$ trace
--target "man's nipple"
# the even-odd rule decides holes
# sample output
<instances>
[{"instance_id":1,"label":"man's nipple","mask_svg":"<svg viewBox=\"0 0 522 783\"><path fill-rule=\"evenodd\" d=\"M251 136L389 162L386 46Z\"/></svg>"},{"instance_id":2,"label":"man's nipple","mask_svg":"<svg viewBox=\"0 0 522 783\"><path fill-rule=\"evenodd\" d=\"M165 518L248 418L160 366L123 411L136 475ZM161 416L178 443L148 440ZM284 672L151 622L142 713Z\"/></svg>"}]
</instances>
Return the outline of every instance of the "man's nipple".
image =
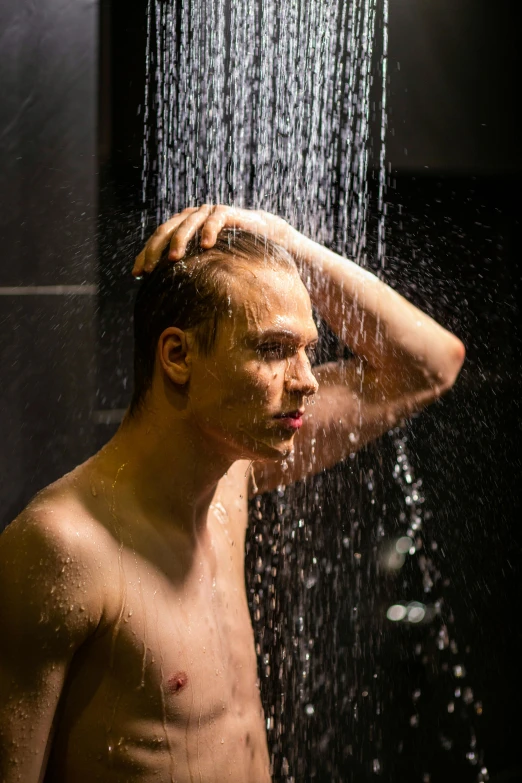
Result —
<instances>
[{"instance_id":1,"label":"man's nipple","mask_svg":"<svg viewBox=\"0 0 522 783\"><path fill-rule=\"evenodd\" d=\"M168 691L173 694L177 694L186 687L188 680L188 676L184 671L180 671L168 678L167 683Z\"/></svg>"}]
</instances>

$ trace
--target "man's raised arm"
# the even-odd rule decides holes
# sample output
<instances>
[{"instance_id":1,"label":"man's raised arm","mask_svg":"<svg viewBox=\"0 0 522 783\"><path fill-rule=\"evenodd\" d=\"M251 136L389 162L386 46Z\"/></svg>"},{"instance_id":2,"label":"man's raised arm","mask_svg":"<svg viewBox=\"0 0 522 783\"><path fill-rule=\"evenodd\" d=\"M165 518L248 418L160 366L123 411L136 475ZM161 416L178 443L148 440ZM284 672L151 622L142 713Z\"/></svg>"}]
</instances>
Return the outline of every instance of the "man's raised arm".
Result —
<instances>
[{"instance_id":1,"label":"man's raised arm","mask_svg":"<svg viewBox=\"0 0 522 783\"><path fill-rule=\"evenodd\" d=\"M74 527L45 512L32 514L26 511L0 537L0 782L5 783L39 783L43 780L52 735L53 719L71 659L80 645L97 627L101 614L93 579L82 552L82 537Z\"/></svg>"},{"instance_id":2,"label":"man's raised arm","mask_svg":"<svg viewBox=\"0 0 522 783\"><path fill-rule=\"evenodd\" d=\"M313 369L320 386L313 407L305 414L303 427L296 438L294 456L284 473L278 463L257 463L253 471L259 491L266 491L283 483L287 484L332 466L392 427L396 422L431 403L451 388L457 377L465 357L465 347L458 338L410 303L371 273L289 228L281 234L285 247L296 259L314 306L330 327L356 356L351 361L326 364Z\"/></svg>"},{"instance_id":3,"label":"man's raised arm","mask_svg":"<svg viewBox=\"0 0 522 783\"><path fill-rule=\"evenodd\" d=\"M457 376L465 356L465 347L459 339L380 280L375 275L296 232L290 248L300 264L305 277L309 275L310 281L309 290L313 304L332 329L364 363L367 369L378 371L382 377L388 373L402 376L403 390L429 388L441 392L451 387Z\"/></svg>"}]
</instances>

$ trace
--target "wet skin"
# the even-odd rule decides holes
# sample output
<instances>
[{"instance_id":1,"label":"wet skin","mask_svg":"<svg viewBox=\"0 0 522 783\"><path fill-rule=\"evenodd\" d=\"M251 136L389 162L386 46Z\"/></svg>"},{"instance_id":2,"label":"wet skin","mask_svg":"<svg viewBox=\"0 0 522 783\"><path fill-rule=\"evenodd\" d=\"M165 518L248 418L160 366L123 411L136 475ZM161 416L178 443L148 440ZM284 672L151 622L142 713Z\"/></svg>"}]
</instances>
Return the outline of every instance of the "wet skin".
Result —
<instances>
[{"instance_id":1,"label":"wet skin","mask_svg":"<svg viewBox=\"0 0 522 783\"><path fill-rule=\"evenodd\" d=\"M28 626L15 632L30 634L38 653L22 650L31 666L36 655L38 687L27 695L21 716L20 752L31 753L31 743L48 748L46 783L147 783L219 783L230 780L245 783L269 783L270 767L257 676L257 663L244 579L244 550L251 462L256 459L280 459L291 452L296 430L284 426L273 416L300 408L317 387L306 352L317 337L309 297L297 274L261 272L234 297L231 318L222 328L213 356L198 359L180 351L179 334L167 331L160 345L150 413L123 427L100 453L43 491L3 535L11 571L5 577L15 598L9 623ZM190 389L181 400L174 380L190 366ZM279 341L262 336L274 328L290 330L296 337ZM31 742L27 742L24 715L42 717L33 723ZM11 662L23 681L27 667Z\"/></svg>"},{"instance_id":2,"label":"wet skin","mask_svg":"<svg viewBox=\"0 0 522 783\"><path fill-rule=\"evenodd\" d=\"M179 534L167 542L147 520L119 499L117 482L114 488L89 461L49 490L40 501L75 518L75 526L88 530L100 586L103 590L104 608L100 624L74 656L59 705L46 781L56 783L104 781L249 781L259 783L270 780L264 721L257 680L257 664L245 589L243 555L247 510L248 463L237 462L219 484L209 511L207 530L194 547ZM113 503L113 492L116 499L114 514L108 512ZM68 567L74 579L74 563Z\"/></svg>"}]
</instances>

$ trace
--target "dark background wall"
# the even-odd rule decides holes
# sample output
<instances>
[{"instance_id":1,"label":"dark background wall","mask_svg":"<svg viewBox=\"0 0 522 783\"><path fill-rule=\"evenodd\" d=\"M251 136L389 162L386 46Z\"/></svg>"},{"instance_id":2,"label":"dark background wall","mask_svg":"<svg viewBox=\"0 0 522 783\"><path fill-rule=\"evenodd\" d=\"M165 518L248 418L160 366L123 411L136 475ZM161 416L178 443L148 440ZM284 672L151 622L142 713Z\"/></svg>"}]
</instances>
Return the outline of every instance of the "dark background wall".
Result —
<instances>
[{"instance_id":1,"label":"dark background wall","mask_svg":"<svg viewBox=\"0 0 522 783\"><path fill-rule=\"evenodd\" d=\"M96 249L97 180L96 113L98 86L98 12L92 0L69 2L10 0L2 4L0 12L0 64L2 92L0 107L0 210L2 257L0 264L0 351L1 373L0 406L0 528L15 516L37 490L91 454L94 443L91 415L95 397L97 264Z\"/></svg>"},{"instance_id":2,"label":"dark background wall","mask_svg":"<svg viewBox=\"0 0 522 783\"><path fill-rule=\"evenodd\" d=\"M521 154L515 117L520 65L518 34L520 23L520 4L515 0L500 0L494 3L483 0L390 0L390 80L393 135L388 143L393 168L410 172L430 170L462 175L512 175L521 170Z\"/></svg>"},{"instance_id":3,"label":"dark background wall","mask_svg":"<svg viewBox=\"0 0 522 783\"><path fill-rule=\"evenodd\" d=\"M519 4L513 0L392 0L390 28L390 111L389 158L391 162L388 280L465 340L469 359L456 388L446 400L416 420L411 429L416 464L424 480L436 538L445 542L453 603L461 634L470 644L470 675L485 707L478 733L493 780L522 780L519 746L520 553L519 530L521 351L517 298L520 273L518 248L521 158L517 130ZM131 379L130 309L134 290L128 274L137 239L144 56L144 4L121 1L31 4L12 0L2 6L0 59L5 96L0 110L2 177L0 185L3 259L0 269L0 355L2 363L0 422L0 491L3 525L15 516L35 491L85 458L112 433L129 398ZM447 780L465 780L460 770L441 772Z\"/></svg>"},{"instance_id":4,"label":"dark background wall","mask_svg":"<svg viewBox=\"0 0 522 783\"><path fill-rule=\"evenodd\" d=\"M518 39L520 4L509 0L493 3L476 0L399 0L390 3L390 75L391 135L389 149L396 185L389 190L392 277L400 289L455 330L467 345L467 361L456 388L443 403L417 419L412 426L413 447L418 471L423 477L427 505L433 512L433 534L446 547L445 573L451 581L450 598L462 644L470 645L469 676L476 696L483 700L484 712L476 727L492 781L522 781L522 766L519 739L522 724L517 706L522 690L518 664L521 636L517 621L522 601L520 558L520 460L521 338L518 307L520 256L517 240L520 229L520 176L522 163L516 114L520 60ZM444 763L442 751L437 779L466 780L465 770Z\"/></svg>"}]
</instances>

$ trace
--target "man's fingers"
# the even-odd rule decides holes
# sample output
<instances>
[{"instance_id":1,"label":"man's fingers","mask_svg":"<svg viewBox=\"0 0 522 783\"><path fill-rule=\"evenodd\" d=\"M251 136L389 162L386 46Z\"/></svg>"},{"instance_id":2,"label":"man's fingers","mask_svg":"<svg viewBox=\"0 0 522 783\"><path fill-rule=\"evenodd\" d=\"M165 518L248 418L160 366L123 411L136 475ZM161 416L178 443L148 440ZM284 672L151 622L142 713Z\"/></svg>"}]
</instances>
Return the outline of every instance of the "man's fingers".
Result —
<instances>
[{"instance_id":1,"label":"man's fingers","mask_svg":"<svg viewBox=\"0 0 522 783\"><path fill-rule=\"evenodd\" d=\"M177 215L159 227L149 240L144 250L145 256L144 271L148 273L152 271L157 264L163 251L168 245L173 234L177 228L186 218L182 216Z\"/></svg>"},{"instance_id":2,"label":"man's fingers","mask_svg":"<svg viewBox=\"0 0 522 783\"><path fill-rule=\"evenodd\" d=\"M135 260L135 262L132 271L132 276L139 277L143 273L145 260L145 250L143 249L138 255Z\"/></svg>"},{"instance_id":3,"label":"man's fingers","mask_svg":"<svg viewBox=\"0 0 522 783\"><path fill-rule=\"evenodd\" d=\"M169 244L173 235L178 229L192 214L198 211L198 208L188 208L174 216L159 227L149 240L144 250L145 256L144 271L148 273L154 269L161 257L164 250Z\"/></svg>"},{"instance_id":4,"label":"man's fingers","mask_svg":"<svg viewBox=\"0 0 522 783\"><path fill-rule=\"evenodd\" d=\"M210 248L214 246L217 240L217 236L226 224L230 224L234 214L234 210L232 208L224 206L218 206L206 221L203 227L201 239L201 245L205 247Z\"/></svg>"},{"instance_id":5,"label":"man's fingers","mask_svg":"<svg viewBox=\"0 0 522 783\"><path fill-rule=\"evenodd\" d=\"M213 208L210 205L204 204L199 209L188 216L175 231L172 235L170 246L169 258L173 260L182 258L185 253L187 244L192 238L196 232L206 221Z\"/></svg>"},{"instance_id":6,"label":"man's fingers","mask_svg":"<svg viewBox=\"0 0 522 783\"><path fill-rule=\"evenodd\" d=\"M198 210L198 207L188 207L181 212L174 215L157 229L147 242L136 258L132 271L133 276L138 277L144 272L150 272L157 263L164 249L167 245L175 229L186 219L188 215Z\"/></svg>"},{"instance_id":7,"label":"man's fingers","mask_svg":"<svg viewBox=\"0 0 522 783\"><path fill-rule=\"evenodd\" d=\"M133 276L139 276L144 272L151 272L157 264L165 248L170 244L169 259L174 261L182 258L186 251L187 244L198 230L202 228L201 245L206 248L210 248L215 245L219 232L226 226L249 227L259 221L259 214L255 219L253 214L245 210L238 210L233 207L223 205L213 206L205 204L200 207L189 207L178 213L163 224L156 230L136 259L132 272Z\"/></svg>"}]
</instances>

